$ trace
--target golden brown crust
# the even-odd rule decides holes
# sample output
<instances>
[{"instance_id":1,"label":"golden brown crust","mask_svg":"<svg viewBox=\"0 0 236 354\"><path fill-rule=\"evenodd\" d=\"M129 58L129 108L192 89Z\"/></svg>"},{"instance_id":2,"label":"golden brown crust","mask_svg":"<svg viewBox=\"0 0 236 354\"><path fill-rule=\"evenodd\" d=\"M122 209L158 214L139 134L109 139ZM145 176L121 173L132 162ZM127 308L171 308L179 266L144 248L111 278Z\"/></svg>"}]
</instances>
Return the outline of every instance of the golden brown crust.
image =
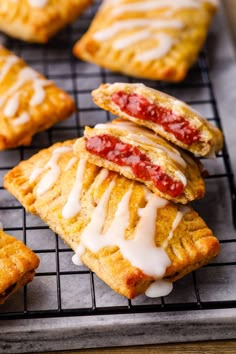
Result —
<instances>
[{"instance_id":1,"label":"golden brown crust","mask_svg":"<svg viewBox=\"0 0 236 354\"><path fill-rule=\"evenodd\" d=\"M65 92L56 86L53 82L46 80L46 78L29 68L23 60L17 57L11 52L0 46L0 69L7 68L5 75L1 78L0 93L1 97L0 104L0 150L16 147L22 145L30 145L32 137L36 133L47 129L56 123L69 117L75 110L75 104L71 97ZM18 87L15 86L20 82L20 77L26 70L26 75L32 76L32 79L27 79ZM34 96L38 94L39 103L30 103ZM19 121L19 117L26 115L26 119L23 123ZM43 82L37 86L34 86L35 82ZM14 105L10 102L14 99ZM8 108L8 114L6 112Z\"/></svg>"},{"instance_id":2,"label":"golden brown crust","mask_svg":"<svg viewBox=\"0 0 236 354\"><path fill-rule=\"evenodd\" d=\"M95 63L113 71L120 72L131 76L153 80L180 81L184 79L190 66L196 61L199 52L205 40L210 22L218 7L209 1L196 2L197 7L192 7L181 9L176 8L176 4L158 8L152 5L148 10L148 4L142 5L142 1L122 0L115 3L108 0L103 2L89 29L86 33L74 46L74 53L78 58ZM147 22L136 27L133 22L127 25L123 25L124 21L135 21L140 19ZM158 29L158 21L162 22L168 20L172 21L172 26L166 27L161 23ZM133 8L129 11L122 9L133 4ZM122 30L117 31L117 22L119 25L122 21ZM153 54L158 46L163 49ZM142 10L137 10L140 5L144 6ZM144 55L145 52L146 59L141 59ZM139 32L139 40L136 39ZM152 21L157 24L151 25Z\"/></svg>"},{"instance_id":3,"label":"golden brown crust","mask_svg":"<svg viewBox=\"0 0 236 354\"><path fill-rule=\"evenodd\" d=\"M78 139L74 146L74 152L80 156L84 156L92 163L100 167L104 167L110 170L117 172L130 179L144 183L152 191L163 198L179 203L185 204L193 200L202 198L205 193L205 184L200 171L197 161L190 156L174 147L166 141L158 137L148 130L140 128L135 129L135 124L130 130L130 125L126 125L126 121L116 120L109 124L100 125L99 129L95 127L94 129L87 127L85 129L85 138ZM86 139L96 136L105 135L118 138L122 142L130 145L138 149L141 153L146 155L149 160L153 162L154 165L159 166L164 173L173 179L173 181L183 183L183 177L187 184L179 195L171 195L171 186L167 191L163 191L155 185L152 179L143 179L135 174L131 168L127 166L123 166L108 160L86 150ZM187 165L184 166L179 164L179 159ZM154 144L153 146L147 144L150 142Z\"/></svg>"},{"instance_id":4,"label":"golden brown crust","mask_svg":"<svg viewBox=\"0 0 236 354\"><path fill-rule=\"evenodd\" d=\"M223 134L218 128L209 122L196 111L184 102L157 90L148 87L142 84L115 83L113 84L103 84L97 89L92 92L92 96L95 103L100 107L113 113L126 120L130 120L139 125L144 126L154 131L161 136L182 148L189 151L198 156L205 156L217 153L222 149L223 143ZM193 127L197 129L200 135L200 140L198 140L189 145L181 141L173 134L165 130L162 126L152 122L151 120L140 119L121 110L112 100L112 95L121 91L127 94L136 94L147 99L151 103L169 110L190 122Z\"/></svg>"},{"instance_id":5,"label":"golden brown crust","mask_svg":"<svg viewBox=\"0 0 236 354\"><path fill-rule=\"evenodd\" d=\"M76 19L92 2L92 0L48 0L48 3L41 7L37 7L31 6L28 0L13 1L11 0L5 0L0 3L0 29L8 35L27 41L34 42L45 43L57 32L62 28Z\"/></svg>"},{"instance_id":6,"label":"golden brown crust","mask_svg":"<svg viewBox=\"0 0 236 354\"><path fill-rule=\"evenodd\" d=\"M33 279L35 271L39 264L39 259L36 254L32 251L20 241L9 235L0 230L0 304L2 304L10 295L16 291L21 287L25 285Z\"/></svg>"},{"instance_id":7,"label":"golden brown crust","mask_svg":"<svg viewBox=\"0 0 236 354\"><path fill-rule=\"evenodd\" d=\"M43 150L27 161L23 161L5 176L4 186L10 192L17 197L27 210L38 215L75 251L80 244L84 242L84 229L90 224L97 206L101 205L101 201L107 191L111 191L102 228L104 232L111 227L119 204L124 196L130 191L129 210L129 223L125 231L125 239L133 239L140 219L140 208L144 208L147 204L147 191L143 185L137 182L133 182L111 171L105 171L87 162L86 163L81 184L82 188L78 196L80 210L70 218L63 217L63 211L75 182L79 165L82 160L78 157L75 161L72 149L60 155L57 161L60 172L57 179L50 189L41 195L37 195L40 182L48 171L47 169L32 180L32 172L37 168L43 168L57 148L73 147L74 141L56 144L49 149ZM156 246L160 247L166 242L166 251L171 262L164 275L164 279L175 280L206 263L219 252L219 243L202 219L189 207L183 213L182 218L177 226L173 231L173 238L170 235L177 212L182 210L180 206L166 201L164 206L159 208L156 216L154 241ZM124 257L119 247L114 244L108 245L95 251L86 246L81 256L82 262L89 267L114 290L128 298L132 298L144 292L154 280L153 276L146 274L140 269L132 265L128 259ZM154 194L148 194L150 198L154 198ZM115 234L111 233L109 237L113 238Z\"/></svg>"}]
</instances>

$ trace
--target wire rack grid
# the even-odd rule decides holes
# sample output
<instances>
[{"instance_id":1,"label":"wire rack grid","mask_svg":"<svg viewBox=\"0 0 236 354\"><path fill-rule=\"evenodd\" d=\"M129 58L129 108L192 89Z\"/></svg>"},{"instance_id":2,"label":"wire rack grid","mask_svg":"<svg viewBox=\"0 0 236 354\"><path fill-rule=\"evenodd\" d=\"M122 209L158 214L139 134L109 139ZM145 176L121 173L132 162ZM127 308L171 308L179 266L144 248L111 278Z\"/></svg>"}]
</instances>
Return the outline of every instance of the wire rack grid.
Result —
<instances>
[{"instance_id":1,"label":"wire rack grid","mask_svg":"<svg viewBox=\"0 0 236 354\"><path fill-rule=\"evenodd\" d=\"M206 182L207 193L205 199L194 203L194 207L206 221L220 239L222 253L212 263L178 281L172 294L165 298L151 299L141 296L131 301L116 294L111 290L87 268L74 266L71 261L72 251L44 224L37 218L27 214L22 206L3 189L3 175L21 160L26 159L41 149L47 147L56 142L81 136L85 125L90 125L111 120L113 116L93 105L90 92L103 82L140 82L132 78L107 71L97 66L80 61L73 57L71 50L73 43L85 32L97 10L99 0L74 25L67 28L46 46L28 44L6 37L6 47L25 59L27 63L45 75L73 96L79 109L71 118L35 136L31 145L0 153L0 218L3 222L4 230L22 240L38 254L41 259L41 264L34 281L12 296L0 309L0 319L21 319L71 316L140 313L231 308L236 307L236 246L235 229L236 217L235 184L226 144L215 160L202 161L209 172ZM217 126L222 128L207 63L207 53L202 52L196 64L190 71L186 80L179 84L173 84L141 80L144 84L164 91L184 100L198 110Z\"/></svg>"}]
</instances>

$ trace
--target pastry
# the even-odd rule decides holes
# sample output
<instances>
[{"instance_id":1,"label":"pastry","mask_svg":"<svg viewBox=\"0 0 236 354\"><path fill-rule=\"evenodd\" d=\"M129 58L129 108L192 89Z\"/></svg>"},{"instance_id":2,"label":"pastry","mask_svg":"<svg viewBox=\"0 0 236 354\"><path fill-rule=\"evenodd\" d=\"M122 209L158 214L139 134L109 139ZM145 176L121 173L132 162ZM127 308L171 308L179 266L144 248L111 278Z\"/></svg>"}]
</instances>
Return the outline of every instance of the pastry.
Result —
<instances>
[{"instance_id":1,"label":"pastry","mask_svg":"<svg viewBox=\"0 0 236 354\"><path fill-rule=\"evenodd\" d=\"M205 40L211 20L217 9L217 0L121 0L106 0L102 4L89 29L81 39L74 45L74 54L79 58L99 65L105 68L135 77L144 78L152 80L179 81L183 80L192 64L196 61L199 52Z\"/></svg>"},{"instance_id":2,"label":"pastry","mask_svg":"<svg viewBox=\"0 0 236 354\"><path fill-rule=\"evenodd\" d=\"M32 251L20 241L9 235L4 232L0 228L0 304L4 303L7 298L21 287L32 281L36 270L39 264L39 259L36 254Z\"/></svg>"},{"instance_id":3,"label":"pastry","mask_svg":"<svg viewBox=\"0 0 236 354\"><path fill-rule=\"evenodd\" d=\"M125 119L131 120L137 124L145 126L180 147L189 151L198 156L211 156L220 151L223 145L223 136L221 131L215 126L209 122L189 106L183 102L162 92L149 88L142 84L115 83L113 84L104 84L92 92L94 102L101 107Z\"/></svg>"},{"instance_id":4,"label":"pastry","mask_svg":"<svg viewBox=\"0 0 236 354\"><path fill-rule=\"evenodd\" d=\"M27 41L34 42L45 43L57 32L62 28L77 18L87 6L91 4L92 0L5 0L0 2L0 30L11 36Z\"/></svg>"},{"instance_id":5,"label":"pastry","mask_svg":"<svg viewBox=\"0 0 236 354\"><path fill-rule=\"evenodd\" d=\"M74 146L74 151L81 156L85 156L90 162L102 167L118 172L128 178L142 182L151 190L158 195L167 199L185 204L190 201L204 197L205 188L198 162L190 156L155 134L150 130L138 126L134 123L119 119L111 123L95 125L94 129L87 127L85 129L85 138L79 139Z\"/></svg>"},{"instance_id":6,"label":"pastry","mask_svg":"<svg viewBox=\"0 0 236 354\"><path fill-rule=\"evenodd\" d=\"M4 185L23 205L27 210L41 217L76 253L73 259L76 264L84 263L114 290L128 298L132 298L144 292L149 296L166 295L171 289L171 283L197 268L205 264L219 252L219 243L205 223L192 208L170 202L156 195L150 191L142 184L128 179L114 172L92 165L85 158L73 155L73 147L74 141L67 141L43 150L26 161L23 161L5 176Z\"/></svg>"},{"instance_id":7,"label":"pastry","mask_svg":"<svg viewBox=\"0 0 236 354\"><path fill-rule=\"evenodd\" d=\"M30 144L34 134L50 127L54 124L69 117L75 110L75 104L71 97L52 82L48 80L28 66L23 60L4 48L0 46L0 150Z\"/></svg>"}]
</instances>

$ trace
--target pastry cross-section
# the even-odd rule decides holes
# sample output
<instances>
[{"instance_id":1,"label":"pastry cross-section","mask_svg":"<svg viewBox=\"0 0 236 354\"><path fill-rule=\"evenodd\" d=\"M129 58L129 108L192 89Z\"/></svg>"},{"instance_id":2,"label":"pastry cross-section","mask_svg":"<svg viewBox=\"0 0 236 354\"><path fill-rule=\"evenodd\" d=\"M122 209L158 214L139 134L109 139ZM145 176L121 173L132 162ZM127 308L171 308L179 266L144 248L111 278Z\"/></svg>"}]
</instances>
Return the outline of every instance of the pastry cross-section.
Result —
<instances>
[{"instance_id":1,"label":"pastry cross-section","mask_svg":"<svg viewBox=\"0 0 236 354\"><path fill-rule=\"evenodd\" d=\"M88 31L74 46L74 54L81 59L97 64L109 69L136 77L154 80L179 81L184 79L190 67L196 60L207 35L210 22L217 9L217 1L211 0L122 0L104 0Z\"/></svg>"},{"instance_id":2,"label":"pastry cross-section","mask_svg":"<svg viewBox=\"0 0 236 354\"><path fill-rule=\"evenodd\" d=\"M186 153L175 147L171 144L148 129L138 126L134 123L119 119L109 123L96 125L93 129L88 127L85 128L85 137L77 140L74 146L74 152L80 156L85 156L90 162L100 166L117 172L128 178L144 183L148 188L158 195L169 200L185 204L191 200L202 198L205 192L205 187L201 172L202 167L200 163Z\"/></svg>"},{"instance_id":3,"label":"pastry cross-section","mask_svg":"<svg viewBox=\"0 0 236 354\"><path fill-rule=\"evenodd\" d=\"M192 208L170 202L151 193L143 184L128 179L116 173L89 163L83 156L79 157L73 154L73 147L74 141L67 141L63 143L58 143L48 149L43 150L26 161L21 162L5 176L4 185L23 205L27 210L41 217L76 253L73 261L78 264L84 263L114 290L128 298L132 298L146 291L152 285L157 285L161 282L170 283L180 278L191 271L205 264L219 252L219 243L205 223Z\"/></svg>"},{"instance_id":4,"label":"pastry cross-section","mask_svg":"<svg viewBox=\"0 0 236 354\"><path fill-rule=\"evenodd\" d=\"M56 123L69 117L75 110L75 104L71 97L65 92L59 88L53 83L27 65L23 60L1 46L0 47L0 150L16 147L22 145L29 145L34 134L47 129Z\"/></svg>"},{"instance_id":5,"label":"pastry cross-section","mask_svg":"<svg viewBox=\"0 0 236 354\"><path fill-rule=\"evenodd\" d=\"M27 41L32 42L46 43L52 36L62 28L76 19L92 2L92 0L5 0L0 2L0 30L11 36Z\"/></svg>"},{"instance_id":6,"label":"pastry cross-section","mask_svg":"<svg viewBox=\"0 0 236 354\"><path fill-rule=\"evenodd\" d=\"M217 127L212 124L199 113L182 101L165 93L159 91L146 86L140 83L137 84L116 83L112 84L104 84L92 92L94 102L99 106L126 120L130 120L139 125L144 126L152 130L156 133L180 147L191 152L196 155L201 156L211 156L220 151L223 145L223 134Z\"/></svg>"},{"instance_id":7,"label":"pastry cross-section","mask_svg":"<svg viewBox=\"0 0 236 354\"><path fill-rule=\"evenodd\" d=\"M0 305L13 293L23 286L30 282L33 278L36 270L39 264L39 259L36 254L32 251L20 241L9 235L4 232L0 228Z\"/></svg>"}]
</instances>

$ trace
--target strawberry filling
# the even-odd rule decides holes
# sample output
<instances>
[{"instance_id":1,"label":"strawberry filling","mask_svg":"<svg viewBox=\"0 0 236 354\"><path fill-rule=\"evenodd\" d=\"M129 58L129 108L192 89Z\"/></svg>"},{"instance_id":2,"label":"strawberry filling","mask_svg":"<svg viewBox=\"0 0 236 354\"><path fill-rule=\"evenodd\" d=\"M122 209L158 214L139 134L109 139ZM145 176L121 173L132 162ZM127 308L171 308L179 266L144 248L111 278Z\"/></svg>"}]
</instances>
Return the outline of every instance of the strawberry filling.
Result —
<instances>
[{"instance_id":1,"label":"strawberry filling","mask_svg":"<svg viewBox=\"0 0 236 354\"><path fill-rule=\"evenodd\" d=\"M121 111L127 114L136 118L153 122L162 126L166 132L172 133L178 140L187 145L191 145L200 139L199 131L195 128L191 126L189 121L178 115L174 113L169 109L162 107L150 102L144 97L137 94L128 94L122 91L120 91L112 94L112 101L119 107Z\"/></svg>"},{"instance_id":2,"label":"strawberry filling","mask_svg":"<svg viewBox=\"0 0 236 354\"><path fill-rule=\"evenodd\" d=\"M105 134L86 138L86 148L89 152L121 166L127 166L131 168L136 177L144 181L153 181L155 187L163 193L165 193L173 197L177 197L183 192L184 186L182 182L174 180L171 176L167 175L160 166L153 164L147 155L141 152L138 148L122 141L118 138Z\"/></svg>"}]
</instances>

